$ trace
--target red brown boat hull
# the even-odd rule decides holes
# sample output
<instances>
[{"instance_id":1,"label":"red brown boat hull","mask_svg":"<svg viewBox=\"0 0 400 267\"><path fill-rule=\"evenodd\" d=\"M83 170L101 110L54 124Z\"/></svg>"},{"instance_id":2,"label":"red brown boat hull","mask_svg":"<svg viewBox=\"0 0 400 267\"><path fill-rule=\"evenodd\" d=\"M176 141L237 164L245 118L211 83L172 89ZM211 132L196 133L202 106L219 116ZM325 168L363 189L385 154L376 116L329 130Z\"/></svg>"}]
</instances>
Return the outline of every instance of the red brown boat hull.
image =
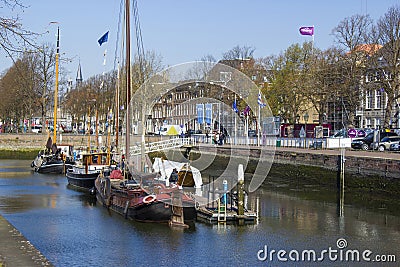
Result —
<instances>
[{"instance_id":1,"label":"red brown boat hull","mask_svg":"<svg viewBox=\"0 0 400 267\"><path fill-rule=\"evenodd\" d=\"M103 185L98 178L95 183L97 200L104 206L120 214L126 218L143 222L153 222L166 223L170 221L174 212L171 204L172 200L171 193L156 194L153 201L146 203L143 200L148 194L140 188L132 190L124 189L126 190L119 190L111 189L111 187L107 187L108 180L103 178ZM182 196L182 201L184 221L188 222L196 220L196 210L194 206L194 202Z\"/></svg>"}]
</instances>

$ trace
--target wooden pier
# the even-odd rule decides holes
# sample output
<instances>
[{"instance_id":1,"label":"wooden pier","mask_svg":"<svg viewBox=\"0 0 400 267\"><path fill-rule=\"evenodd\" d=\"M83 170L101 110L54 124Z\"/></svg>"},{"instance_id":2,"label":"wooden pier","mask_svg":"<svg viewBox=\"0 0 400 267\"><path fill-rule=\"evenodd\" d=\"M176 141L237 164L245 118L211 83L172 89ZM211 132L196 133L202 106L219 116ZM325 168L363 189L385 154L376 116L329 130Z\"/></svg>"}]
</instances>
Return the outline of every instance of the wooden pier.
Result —
<instances>
[{"instance_id":1,"label":"wooden pier","mask_svg":"<svg viewBox=\"0 0 400 267\"><path fill-rule=\"evenodd\" d=\"M220 212L218 212L218 208L211 209L213 208L200 207L197 211L197 220L205 223L214 224L222 223L231 224L239 224L237 225L246 224L256 224L258 221L258 214L254 211L250 211L244 212L244 215L238 215L236 210L226 210L225 220L221 220Z\"/></svg>"},{"instance_id":2,"label":"wooden pier","mask_svg":"<svg viewBox=\"0 0 400 267\"><path fill-rule=\"evenodd\" d=\"M257 197L255 211L247 209L247 196L245 196L244 185L244 176L243 165L239 163L238 170L238 181L236 189L237 193L236 199L233 198L233 192L228 191L228 183L227 179L224 179L222 185L223 189L219 190L213 187L207 194L209 197L206 205L197 207L197 220L200 221L213 224L216 223L221 224L232 224L232 223L240 225L250 224L254 224L258 223L258 217L259 201ZM212 202L210 198L211 194L213 200ZM212 183L214 185L214 179Z\"/></svg>"}]
</instances>

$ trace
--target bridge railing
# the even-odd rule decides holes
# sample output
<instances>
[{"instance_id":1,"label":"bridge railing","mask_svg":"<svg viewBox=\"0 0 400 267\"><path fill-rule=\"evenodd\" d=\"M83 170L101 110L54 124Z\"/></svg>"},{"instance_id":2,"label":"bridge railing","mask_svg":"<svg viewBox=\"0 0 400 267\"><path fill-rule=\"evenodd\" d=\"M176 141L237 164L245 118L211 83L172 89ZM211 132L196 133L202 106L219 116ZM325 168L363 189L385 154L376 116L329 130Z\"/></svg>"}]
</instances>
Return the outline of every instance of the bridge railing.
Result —
<instances>
[{"instance_id":1,"label":"bridge railing","mask_svg":"<svg viewBox=\"0 0 400 267\"><path fill-rule=\"evenodd\" d=\"M188 138L173 138L165 140L154 142L149 143L145 143L144 152L146 153L165 150L173 148L176 148L181 147L185 145L195 145L196 143L196 139L190 137ZM138 145L131 146L130 149L130 154L133 155L137 155L141 153L142 148L140 144L136 144Z\"/></svg>"},{"instance_id":2,"label":"bridge railing","mask_svg":"<svg viewBox=\"0 0 400 267\"><path fill-rule=\"evenodd\" d=\"M325 138L293 138L269 136L264 136L259 139L255 136L247 137L244 136L230 137L229 136L225 138L224 143L225 144L249 146L265 146L286 147L309 148L320 148L322 149L339 147L331 141L338 141ZM199 144L203 143L206 144L216 144L212 136L208 137L207 139L205 135L195 135L194 137ZM350 148L350 144L348 141L348 145Z\"/></svg>"}]
</instances>

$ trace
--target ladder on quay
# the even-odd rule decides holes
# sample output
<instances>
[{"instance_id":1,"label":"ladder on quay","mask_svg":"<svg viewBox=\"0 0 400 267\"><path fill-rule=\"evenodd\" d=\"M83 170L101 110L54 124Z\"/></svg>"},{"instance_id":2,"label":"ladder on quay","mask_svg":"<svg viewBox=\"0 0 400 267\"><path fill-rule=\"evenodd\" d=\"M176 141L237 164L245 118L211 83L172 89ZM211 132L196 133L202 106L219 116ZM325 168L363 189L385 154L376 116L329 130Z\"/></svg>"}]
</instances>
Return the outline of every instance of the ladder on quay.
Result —
<instances>
[{"instance_id":1,"label":"ladder on quay","mask_svg":"<svg viewBox=\"0 0 400 267\"><path fill-rule=\"evenodd\" d=\"M218 199L217 201L218 205L217 209L218 215L218 223L226 223L227 213L227 208L225 203L220 200L222 199Z\"/></svg>"}]
</instances>

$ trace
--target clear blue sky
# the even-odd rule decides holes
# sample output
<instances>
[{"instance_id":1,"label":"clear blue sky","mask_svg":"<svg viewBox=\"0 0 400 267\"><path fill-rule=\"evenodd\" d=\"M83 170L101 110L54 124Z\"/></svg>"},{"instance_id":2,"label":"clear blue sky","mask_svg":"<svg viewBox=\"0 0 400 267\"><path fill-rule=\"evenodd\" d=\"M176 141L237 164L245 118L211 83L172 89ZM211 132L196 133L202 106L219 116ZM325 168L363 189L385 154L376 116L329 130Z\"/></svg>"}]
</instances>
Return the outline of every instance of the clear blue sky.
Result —
<instances>
[{"instance_id":1,"label":"clear blue sky","mask_svg":"<svg viewBox=\"0 0 400 267\"><path fill-rule=\"evenodd\" d=\"M221 59L223 53L237 46L250 46L255 48L255 58L278 54L293 44L311 40L309 36L301 36L297 30L302 26L315 26L314 46L324 49L334 45L331 31L344 18L357 14L369 14L375 21L386 13L389 7L400 4L400 0L342 0L328 1L306 0L284 0L278 1L258 0L138 0L140 19L145 50L152 50L162 56L164 65L169 66L201 59L204 55L213 55L217 60ZM48 23L52 21L59 22L61 37L60 46L62 57L74 58L71 63L64 63L63 67L70 72L70 77L75 80L77 67L80 59L84 79L113 69L114 53L116 45L120 4L121 0L36 0L32 1L22 0L28 7L20 16L24 27L35 32L50 32L43 37L43 42L55 43L56 25ZM0 72L11 66L11 60L4 57L4 52L0 51ZM109 40L100 47L97 41L106 31L110 31ZM103 67L103 52L107 49L106 65ZM4 9L0 9L0 16L7 17L8 13Z\"/></svg>"}]
</instances>

